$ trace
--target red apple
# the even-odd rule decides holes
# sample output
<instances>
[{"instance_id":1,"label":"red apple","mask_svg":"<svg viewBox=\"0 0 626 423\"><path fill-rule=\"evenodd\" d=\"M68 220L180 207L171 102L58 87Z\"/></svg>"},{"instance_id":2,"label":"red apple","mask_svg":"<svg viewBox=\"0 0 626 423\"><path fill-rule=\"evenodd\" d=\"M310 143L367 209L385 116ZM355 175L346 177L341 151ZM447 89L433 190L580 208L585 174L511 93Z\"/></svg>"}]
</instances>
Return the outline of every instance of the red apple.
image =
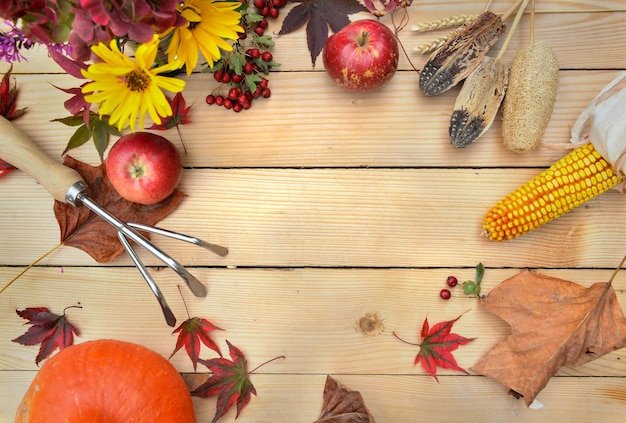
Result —
<instances>
[{"instance_id":1,"label":"red apple","mask_svg":"<svg viewBox=\"0 0 626 423\"><path fill-rule=\"evenodd\" d=\"M393 32L385 25L376 20L366 19L352 22L339 31L328 38L325 44L323 52L323 61L327 74L340 86L353 91L366 92L376 89L392 78L398 68L399 53L397 40Z\"/></svg>"},{"instance_id":2,"label":"red apple","mask_svg":"<svg viewBox=\"0 0 626 423\"><path fill-rule=\"evenodd\" d=\"M164 137L149 132L138 132L123 136L112 147L105 162L107 176L115 189L122 197L129 201L147 205L155 204L165 199L173 193L181 179L183 170L181 157L177 147Z\"/></svg>"}]
</instances>

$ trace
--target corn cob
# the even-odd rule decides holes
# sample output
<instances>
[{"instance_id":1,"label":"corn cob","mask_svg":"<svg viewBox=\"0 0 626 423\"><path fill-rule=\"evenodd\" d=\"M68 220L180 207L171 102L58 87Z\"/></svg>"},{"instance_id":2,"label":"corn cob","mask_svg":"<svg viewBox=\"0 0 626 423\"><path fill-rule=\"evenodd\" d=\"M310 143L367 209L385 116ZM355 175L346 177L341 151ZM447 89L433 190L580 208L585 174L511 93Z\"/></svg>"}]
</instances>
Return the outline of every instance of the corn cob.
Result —
<instances>
[{"instance_id":1,"label":"corn cob","mask_svg":"<svg viewBox=\"0 0 626 423\"><path fill-rule=\"evenodd\" d=\"M605 160L591 143L578 147L528 182L501 200L487 213L483 221L484 235L490 239L500 241L515 238L555 219L620 183L624 178L616 173L612 165Z\"/></svg>"}]
</instances>

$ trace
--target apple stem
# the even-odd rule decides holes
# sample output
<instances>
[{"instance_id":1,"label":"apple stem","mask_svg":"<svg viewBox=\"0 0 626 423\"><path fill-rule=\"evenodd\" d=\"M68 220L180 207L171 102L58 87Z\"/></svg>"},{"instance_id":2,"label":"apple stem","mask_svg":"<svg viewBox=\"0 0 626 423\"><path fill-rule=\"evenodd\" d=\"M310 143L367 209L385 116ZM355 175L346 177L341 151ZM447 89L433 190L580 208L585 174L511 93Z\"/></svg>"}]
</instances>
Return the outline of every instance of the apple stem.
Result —
<instances>
[{"instance_id":1,"label":"apple stem","mask_svg":"<svg viewBox=\"0 0 626 423\"><path fill-rule=\"evenodd\" d=\"M362 47L366 45L369 37L369 35L367 31L361 31L358 36L357 39L357 44L360 46L358 47Z\"/></svg>"}]
</instances>

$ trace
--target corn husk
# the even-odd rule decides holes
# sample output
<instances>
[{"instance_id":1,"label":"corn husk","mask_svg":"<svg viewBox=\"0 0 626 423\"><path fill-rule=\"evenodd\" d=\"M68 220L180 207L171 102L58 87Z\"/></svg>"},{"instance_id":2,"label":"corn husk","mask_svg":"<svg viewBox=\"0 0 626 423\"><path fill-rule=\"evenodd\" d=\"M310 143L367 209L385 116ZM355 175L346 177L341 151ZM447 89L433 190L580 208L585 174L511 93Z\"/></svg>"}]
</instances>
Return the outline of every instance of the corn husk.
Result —
<instances>
[{"instance_id":1,"label":"corn husk","mask_svg":"<svg viewBox=\"0 0 626 423\"><path fill-rule=\"evenodd\" d=\"M478 67L467 77L456 99L449 127L450 140L453 147L464 148L482 136L491 126L497 114L507 89L509 68L498 59L485 56Z\"/></svg>"},{"instance_id":2,"label":"corn husk","mask_svg":"<svg viewBox=\"0 0 626 423\"><path fill-rule=\"evenodd\" d=\"M526 45L518 50L510 67L509 83L503 106L502 136L505 147L511 151L522 153L535 149L540 143L551 118L557 94L559 65L552 49L546 42L541 41Z\"/></svg>"},{"instance_id":3,"label":"corn husk","mask_svg":"<svg viewBox=\"0 0 626 423\"><path fill-rule=\"evenodd\" d=\"M615 79L605 86L578 118L572 128L570 142L577 145L591 142L599 153L611 164L619 175L626 176L626 72L622 72ZM615 188L622 192L626 192L625 183L621 183Z\"/></svg>"},{"instance_id":4,"label":"corn husk","mask_svg":"<svg viewBox=\"0 0 626 423\"><path fill-rule=\"evenodd\" d=\"M491 12L487 11L482 13L479 17L449 38L443 46L432 54L420 73L419 86L421 92L427 96L433 96L445 92L467 77L481 62L483 58L504 32L506 27L499 16Z\"/></svg>"}]
</instances>

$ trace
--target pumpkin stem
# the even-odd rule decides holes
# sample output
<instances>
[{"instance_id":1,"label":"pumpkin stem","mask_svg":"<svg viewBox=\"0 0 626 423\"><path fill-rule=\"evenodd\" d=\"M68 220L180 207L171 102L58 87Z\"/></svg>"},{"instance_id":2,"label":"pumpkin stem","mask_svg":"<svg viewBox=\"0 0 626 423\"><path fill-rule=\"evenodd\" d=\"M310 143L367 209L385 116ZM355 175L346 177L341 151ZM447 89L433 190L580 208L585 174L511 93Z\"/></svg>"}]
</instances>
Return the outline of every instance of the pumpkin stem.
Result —
<instances>
[{"instance_id":1,"label":"pumpkin stem","mask_svg":"<svg viewBox=\"0 0 626 423\"><path fill-rule=\"evenodd\" d=\"M248 372L248 374L252 374L253 373L260 368L270 363L279 359L284 359L287 357L283 355L282 356L278 356L266 361L263 363L262 363L253 369L252 371Z\"/></svg>"}]
</instances>

